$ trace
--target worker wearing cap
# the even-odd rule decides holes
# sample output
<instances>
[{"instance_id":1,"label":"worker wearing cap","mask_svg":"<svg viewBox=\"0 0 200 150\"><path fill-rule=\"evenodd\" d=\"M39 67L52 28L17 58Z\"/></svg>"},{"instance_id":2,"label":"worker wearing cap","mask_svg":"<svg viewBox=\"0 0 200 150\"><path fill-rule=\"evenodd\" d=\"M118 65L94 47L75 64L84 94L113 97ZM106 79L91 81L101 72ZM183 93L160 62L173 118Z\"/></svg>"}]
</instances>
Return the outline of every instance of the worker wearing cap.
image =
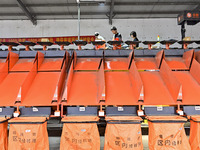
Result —
<instances>
[{"instance_id":1,"label":"worker wearing cap","mask_svg":"<svg viewBox=\"0 0 200 150\"><path fill-rule=\"evenodd\" d=\"M98 33L100 32L95 32L95 41L105 41L105 39ZM106 48L106 44L102 44L104 45L97 45L94 47L98 50L99 49L105 49Z\"/></svg>"},{"instance_id":2,"label":"worker wearing cap","mask_svg":"<svg viewBox=\"0 0 200 150\"><path fill-rule=\"evenodd\" d=\"M130 34L131 38L133 38L133 41L139 41L137 37L137 33L134 31L133 30ZM139 44L140 43L136 44L134 48L140 47L139 46Z\"/></svg>"},{"instance_id":3,"label":"worker wearing cap","mask_svg":"<svg viewBox=\"0 0 200 150\"><path fill-rule=\"evenodd\" d=\"M111 30L113 34L113 39L111 40L116 41L122 41L122 35L119 33L118 32L116 27L114 25L111 29ZM121 49L121 44L114 47L116 47L116 49Z\"/></svg>"}]
</instances>

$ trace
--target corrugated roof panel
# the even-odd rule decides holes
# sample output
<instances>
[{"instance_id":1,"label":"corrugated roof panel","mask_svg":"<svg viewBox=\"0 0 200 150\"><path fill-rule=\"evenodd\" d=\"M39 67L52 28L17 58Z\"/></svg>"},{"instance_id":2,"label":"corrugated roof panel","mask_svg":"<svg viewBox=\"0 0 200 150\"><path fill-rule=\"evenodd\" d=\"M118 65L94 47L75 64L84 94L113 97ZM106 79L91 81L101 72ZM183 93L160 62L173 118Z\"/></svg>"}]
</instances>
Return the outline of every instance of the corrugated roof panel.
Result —
<instances>
[{"instance_id":1,"label":"corrugated roof panel","mask_svg":"<svg viewBox=\"0 0 200 150\"><path fill-rule=\"evenodd\" d=\"M199 4L199 0L182 0L181 2L178 0L159 0L161 1L153 0L148 1L144 0L139 0L135 1L131 0L123 0L123 2L120 0L115 0L114 10L114 14L115 14L114 18L119 19L124 18L128 19L129 18L172 18L176 18L179 13L185 10L191 10L195 8ZM75 15L77 14L77 8L76 4L77 4L76 0L23 0L23 2L27 7L27 9L39 19L71 19L75 18L76 19ZM107 15L110 11L110 0L106 0L106 3L104 4L85 3L81 5L81 13L83 19L90 18L103 18L108 19ZM23 12L18 6L16 0L0 0L0 19L28 19ZM68 5L69 2L69 7ZM65 15L66 12L66 17Z\"/></svg>"}]
</instances>

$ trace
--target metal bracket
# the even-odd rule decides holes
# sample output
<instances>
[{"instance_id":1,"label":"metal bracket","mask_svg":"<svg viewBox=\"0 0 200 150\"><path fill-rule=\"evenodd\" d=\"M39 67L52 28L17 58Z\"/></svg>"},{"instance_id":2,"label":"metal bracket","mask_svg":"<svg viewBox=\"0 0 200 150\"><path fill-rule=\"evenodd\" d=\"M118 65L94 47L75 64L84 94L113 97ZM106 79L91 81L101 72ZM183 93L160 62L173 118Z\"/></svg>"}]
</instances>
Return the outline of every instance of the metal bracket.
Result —
<instances>
[{"instance_id":1,"label":"metal bracket","mask_svg":"<svg viewBox=\"0 0 200 150\"><path fill-rule=\"evenodd\" d=\"M187 115L200 115L200 106L183 106L183 112Z\"/></svg>"},{"instance_id":2,"label":"metal bracket","mask_svg":"<svg viewBox=\"0 0 200 150\"><path fill-rule=\"evenodd\" d=\"M144 111L147 116L170 116L177 115L176 112L176 108L174 107L164 107L160 106L162 107L144 107Z\"/></svg>"},{"instance_id":3,"label":"metal bracket","mask_svg":"<svg viewBox=\"0 0 200 150\"><path fill-rule=\"evenodd\" d=\"M50 116L51 114L51 107L33 107L29 108L23 107L24 108L20 108L20 116Z\"/></svg>"},{"instance_id":4,"label":"metal bracket","mask_svg":"<svg viewBox=\"0 0 200 150\"><path fill-rule=\"evenodd\" d=\"M135 107L131 107L125 106L127 107L106 107L106 116L137 116L137 109L136 105Z\"/></svg>"},{"instance_id":5,"label":"metal bracket","mask_svg":"<svg viewBox=\"0 0 200 150\"><path fill-rule=\"evenodd\" d=\"M70 116L97 116L98 115L98 111L97 107L67 107L66 110L67 110L67 114L65 115Z\"/></svg>"}]
</instances>

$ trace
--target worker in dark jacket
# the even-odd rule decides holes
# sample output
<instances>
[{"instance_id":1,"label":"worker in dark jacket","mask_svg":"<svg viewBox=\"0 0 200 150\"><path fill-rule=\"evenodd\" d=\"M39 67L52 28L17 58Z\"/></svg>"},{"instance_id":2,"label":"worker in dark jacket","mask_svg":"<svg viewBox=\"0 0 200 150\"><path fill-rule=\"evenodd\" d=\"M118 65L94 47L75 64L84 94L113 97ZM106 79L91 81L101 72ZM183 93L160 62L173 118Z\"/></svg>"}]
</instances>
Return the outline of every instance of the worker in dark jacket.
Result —
<instances>
[{"instance_id":1,"label":"worker in dark jacket","mask_svg":"<svg viewBox=\"0 0 200 150\"><path fill-rule=\"evenodd\" d=\"M113 41L122 41L122 35L119 33L118 32L116 27L114 25L111 29L111 30L113 34Z\"/></svg>"},{"instance_id":2,"label":"worker in dark jacket","mask_svg":"<svg viewBox=\"0 0 200 150\"><path fill-rule=\"evenodd\" d=\"M113 34L113 39L111 40L116 41L122 41L122 35L118 32L116 27L114 25L111 29L111 30ZM121 44L116 46L115 45L115 49L121 49ZM114 46L114 45L113 44L113 46Z\"/></svg>"},{"instance_id":3,"label":"worker in dark jacket","mask_svg":"<svg viewBox=\"0 0 200 150\"><path fill-rule=\"evenodd\" d=\"M139 41L137 37L137 35L135 31L132 31L130 34L131 38L133 38L133 41ZM135 45L135 48L139 47L139 43Z\"/></svg>"}]
</instances>

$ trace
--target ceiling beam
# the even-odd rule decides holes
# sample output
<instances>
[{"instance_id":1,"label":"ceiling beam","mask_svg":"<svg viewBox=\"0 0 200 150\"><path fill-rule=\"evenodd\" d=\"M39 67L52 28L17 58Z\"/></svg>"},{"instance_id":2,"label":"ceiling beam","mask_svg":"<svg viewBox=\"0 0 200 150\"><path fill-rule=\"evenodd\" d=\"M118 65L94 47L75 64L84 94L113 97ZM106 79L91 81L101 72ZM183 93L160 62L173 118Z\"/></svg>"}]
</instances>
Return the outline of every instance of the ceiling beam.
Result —
<instances>
[{"instance_id":1,"label":"ceiling beam","mask_svg":"<svg viewBox=\"0 0 200 150\"><path fill-rule=\"evenodd\" d=\"M121 16L116 16L115 19L142 19L140 18L144 19L148 18L148 19L151 18L177 18L177 14L174 14L162 16L162 14L160 15L155 15L157 16L152 15L149 17L148 16L144 14L145 15L135 15L125 16L127 15ZM77 20L77 16L72 17L72 15L65 15L61 16L39 16L38 15L37 20ZM107 19L107 16L103 15L95 16L89 16L85 15L87 16L82 16L82 20L93 19ZM25 16L18 17L18 18L10 16L6 17L4 15L3 19L0 15L0 20L27 20L27 18L25 18Z\"/></svg>"},{"instance_id":2,"label":"ceiling beam","mask_svg":"<svg viewBox=\"0 0 200 150\"><path fill-rule=\"evenodd\" d=\"M111 0L110 8L109 19L109 24L112 25L113 14L114 10L114 2L115 4L114 0Z\"/></svg>"},{"instance_id":3,"label":"ceiling beam","mask_svg":"<svg viewBox=\"0 0 200 150\"><path fill-rule=\"evenodd\" d=\"M200 2L194 9L194 11L199 11L200 9Z\"/></svg>"},{"instance_id":4,"label":"ceiling beam","mask_svg":"<svg viewBox=\"0 0 200 150\"><path fill-rule=\"evenodd\" d=\"M175 1L167 2L156 2L158 1L152 2L140 2L142 1L134 2L136 1L132 2L124 2L120 1L122 2L116 2L115 5L196 5L200 2L173 2Z\"/></svg>"},{"instance_id":5,"label":"ceiling beam","mask_svg":"<svg viewBox=\"0 0 200 150\"><path fill-rule=\"evenodd\" d=\"M140 11L128 12L130 11L124 12L126 11L122 12L113 11L113 14L122 15L135 15L139 14L142 15L151 14L149 13L154 14L178 14L182 12L183 11L152 11L154 12L148 11ZM66 12L62 12L58 13L54 12L55 13L36 13L37 16L64 16L68 15L68 16L70 15L77 16L77 12L69 12L71 13ZM104 12L81 12L82 17L83 16L86 15L90 16L91 15L106 15L106 13ZM25 14L23 13L0 13L0 16L25 16Z\"/></svg>"},{"instance_id":6,"label":"ceiling beam","mask_svg":"<svg viewBox=\"0 0 200 150\"><path fill-rule=\"evenodd\" d=\"M36 20L73 20L77 18L73 18L69 16L62 16L64 17L57 18L53 18L53 19L51 18L47 19L49 18L42 19L44 18L39 18ZM118 18L114 18L117 19L145 19L148 17L142 16L139 16L135 17L123 17L119 18L121 17ZM85 18L87 17L82 17L83 20L92 19L107 19L107 17L98 17L100 18L89 17ZM20 19L16 19L12 18L13 19L7 18L5 18L1 19L0 17L0 21L3 20L18 20ZM163 17L166 18L177 18L177 16L169 16L167 17ZM149 17L152 18L161 18L158 16L151 16L153 17ZM19 20L28 20L23 18L22 18Z\"/></svg>"},{"instance_id":7,"label":"ceiling beam","mask_svg":"<svg viewBox=\"0 0 200 150\"><path fill-rule=\"evenodd\" d=\"M20 8L21 8L24 13L33 24L33 25L37 25L37 19L36 21L35 16L32 15L30 11L29 11L21 0L17 0L17 3Z\"/></svg>"},{"instance_id":8,"label":"ceiling beam","mask_svg":"<svg viewBox=\"0 0 200 150\"><path fill-rule=\"evenodd\" d=\"M128 5L156 5L154 4L159 5L198 5L199 3L198 1L194 2L195 1L191 2L173 2L175 1L167 2L143 2L137 1L139 2L115 2L115 4L116 6L121 5L125 6ZM41 4L26 4L27 7L58 7L75 6L76 8L77 4L78 3L52 3L46 4L48 3L43 3ZM18 5L16 4L0 4L0 7L18 7ZM89 2L91 3L82 3L81 6L99 6L99 4L97 3L93 3ZM111 2L107 2L106 1L105 6L110 6L111 4Z\"/></svg>"}]
</instances>

